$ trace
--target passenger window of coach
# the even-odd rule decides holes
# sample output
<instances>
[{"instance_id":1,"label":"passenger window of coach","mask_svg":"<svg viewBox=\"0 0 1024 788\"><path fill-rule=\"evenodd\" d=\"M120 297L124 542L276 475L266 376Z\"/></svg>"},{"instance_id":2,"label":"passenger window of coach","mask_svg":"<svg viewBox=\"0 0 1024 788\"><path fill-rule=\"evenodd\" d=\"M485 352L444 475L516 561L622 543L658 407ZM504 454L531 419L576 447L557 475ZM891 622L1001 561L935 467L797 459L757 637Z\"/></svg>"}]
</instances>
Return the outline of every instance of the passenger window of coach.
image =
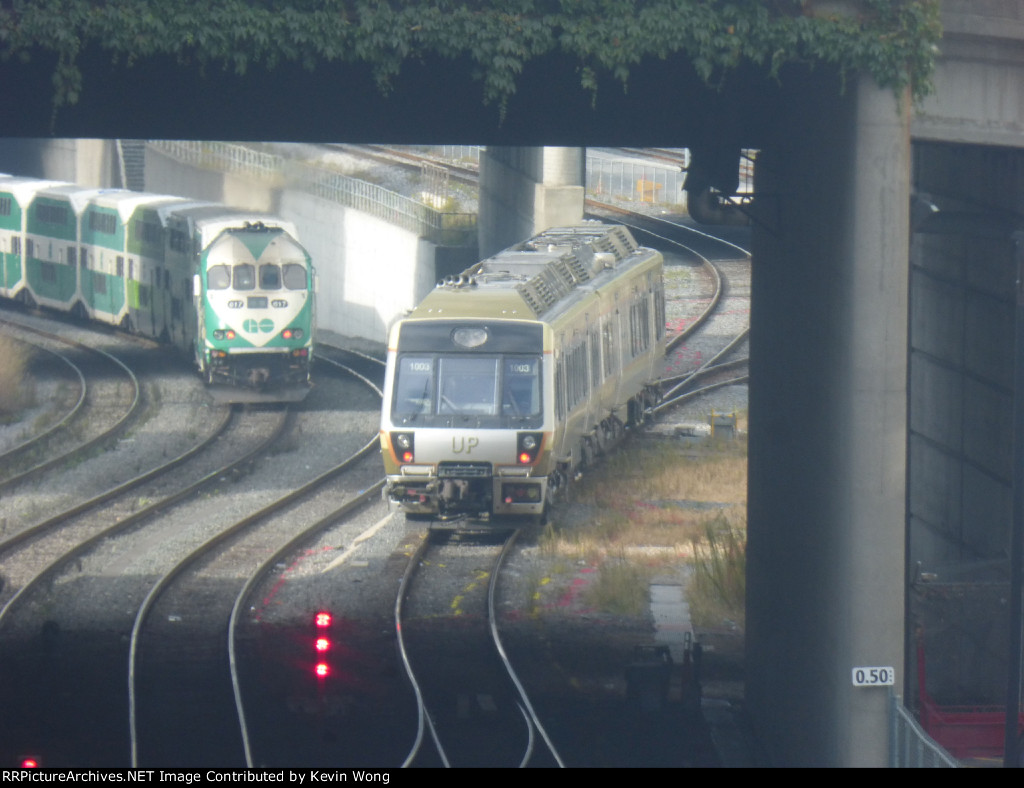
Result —
<instances>
[{"instance_id":1,"label":"passenger window of coach","mask_svg":"<svg viewBox=\"0 0 1024 788\"><path fill-rule=\"evenodd\" d=\"M239 264L234 266L233 277L233 288L238 291L251 290L255 288L255 267L250 264Z\"/></svg>"},{"instance_id":2,"label":"passenger window of coach","mask_svg":"<svg viewBox=\"0 0 1024 788\"><path fill-rule=\"evenodd\" d=\"M230 271L228 266L224 265L217 265L209 268L207 276L207 283L208 289L213 290L227 289L230 285Z\"/></svg>"},{"instance_id":3,"label":"passenger window of coach","mask_svg":"<svg viewBox=\"0 0 1024 788\"><path fill-rule=\"evenodd\" d=\"M281 275L279 266L275 264L265 264L260 266L259 273L259 283L260 289L267 290L273 290L280 289L281 285Z\"/></svg>"},{"instance_id":4,"label":"passenger window of coach","mask_svg":"<svg viewBox=\"0 0 1024 788\"><path fill-rule=\"evenodd\" d=\"M293 263L286 263L283 267L283 278L284 286L290 290L305 290L307 286L306 269L304 265Z\"/></svg>"}]
</instances>

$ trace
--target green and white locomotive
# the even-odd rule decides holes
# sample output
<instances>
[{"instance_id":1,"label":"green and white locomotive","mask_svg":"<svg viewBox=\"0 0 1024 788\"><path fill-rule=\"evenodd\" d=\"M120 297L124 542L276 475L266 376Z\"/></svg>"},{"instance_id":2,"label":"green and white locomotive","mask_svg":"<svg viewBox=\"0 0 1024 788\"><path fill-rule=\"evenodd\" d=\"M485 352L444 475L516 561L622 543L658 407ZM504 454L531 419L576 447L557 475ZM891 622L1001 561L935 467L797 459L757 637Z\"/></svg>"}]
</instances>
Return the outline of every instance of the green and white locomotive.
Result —
<instances>
[{"instance_id":1,"label":"green and white locomotive","mask_svg":"<svg viewBox=\"0 0 1024 788\"><path fill-rule=\"evenodd\" d=\"M227 384L220 399L300 400L308 390L314 338L314 272L310 257L298 241L294 225L277 217L174 197L121 190L87 189L72 184L0 175L0 297L66 312L80 318L102 322L175 346L192 357L208 384Z\"/></svg>"},{"instance_id":2,"label":"green and white locomotive","mask_svg":"<svg viewBox=\"0 0 1024 788\"><path fill-rule=\"evenodd\" d=\"M496 515L543 516L551 497L622 436L627 426L641 422L656 398L666 347L662 253L639 246L625 227L589 222L582 226L553 228L483 261L437 286L407 317L395 323L390 332L380 435L381 451L386 473L385 496L408 514L446 519Z\"/></svg>"}]
</instances>

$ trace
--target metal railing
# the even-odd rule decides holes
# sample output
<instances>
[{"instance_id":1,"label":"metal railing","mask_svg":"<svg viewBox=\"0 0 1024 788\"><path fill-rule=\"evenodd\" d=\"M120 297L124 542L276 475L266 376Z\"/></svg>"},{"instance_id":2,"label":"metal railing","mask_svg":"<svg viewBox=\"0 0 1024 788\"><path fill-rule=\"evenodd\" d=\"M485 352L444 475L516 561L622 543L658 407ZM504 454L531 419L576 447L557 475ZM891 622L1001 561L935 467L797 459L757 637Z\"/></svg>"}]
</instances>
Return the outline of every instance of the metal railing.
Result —
<instances>
[{"instance_id":1,"label":"metal railing","mask_svg":"<svg viewBox=\"0 0 1024 788\"><path fill-rule=\"evenodd\" d=\"M901 696L890 694L890 768L958 768L958 762L929 736L902 703Z\"/></svg>"},{"instance_id":2,"label":"metal railing","mask_svg":"<svg viewBox=\"0 0 1024 788\"><path fill-rule=\"evenodd\" d=\"M482 146L460 145L443 145L432 148L432 150L438 151L441 157L449 161L457 163L470 163L475 165L479 165L481 152L485 148Z\"/></svg>"},{"instance_id":3,"label":"metal railing","mask_svg":"<svg viewBox=\"0 0 1024 788\"><path fill-rule=\"evenodd\" d=\"M422 202L365 181L244 145L224 142L174 141L150 141L153 147L170 157L193 166L240 174L259 179L273 186L289 186L364 212L416 233L438 244L458 246L475 240L476 214L442 212ZM688 152L682 150L679 164L589 152L586 158L586 195L601 200L660 204L676 210L686 210L686 193L683 189L687 173ZM481 146L434 146L430 149L450 160L479 162ZM744 150L740 164L740 194L752 191L752 161L757 152Z\"/></svg>"},{"instance_id":4,"label":"metal railing","mask_svg":"<svg viewBox=\"0 0 1024 788\"><path fill-rule=\"evenodd\" d=\"M671 206L685 206L687 196L683 190L686 172L682 166L643 160L637 158L604 156L588 154L586 158L586 182L585 187L587 195L606 200L663 204Z\"/></svg>"},{"instance_id":5,"label":"metal railing","mask_svg":"<svg viewBox=\"0 0 1024 788\"><path fill-rule=\"evenodd\" d=\"M284 185L368 214L415 233L439 245L461 246L475 241L476 215L467 213L444 213L418 201L369 182L238 144L224 142L170 141L150 141L150 145L165 155L192 166L245 175L277 187Z\"/></svg>"}]
</instances>

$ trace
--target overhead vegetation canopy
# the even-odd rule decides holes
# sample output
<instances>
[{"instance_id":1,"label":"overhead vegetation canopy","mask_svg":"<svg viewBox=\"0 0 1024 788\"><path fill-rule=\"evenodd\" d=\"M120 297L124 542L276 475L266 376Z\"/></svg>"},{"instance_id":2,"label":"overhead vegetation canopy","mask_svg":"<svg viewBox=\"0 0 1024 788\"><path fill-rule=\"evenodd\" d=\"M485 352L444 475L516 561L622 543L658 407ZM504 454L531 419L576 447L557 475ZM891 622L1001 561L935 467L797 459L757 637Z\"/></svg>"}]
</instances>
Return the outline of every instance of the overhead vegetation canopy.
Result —
<instances>
[{"instance_id":1,"label":"overhead vegetation canopy","mask_svg":"<svg viewBox=\"0 0 1024 788\"><path fill-rule=\"evenodd\" d=\"M741 64L753 64L776 76L786 63L833 64L843 73L865 70L882 86L901 93L908 87L915 101L928 94L937 42L940 37L939 0L474 0L395 0L391 3L364 0L10 0L0 7L0 57L25 60L47 53L55 56L54 105L76 104L83 82L78 60L86 49L108 51L114 63L128 67L155 56L174 56L184 65L226 68L242 75L254 64L271 70L281 62L298 62L311 71L324 62L364 63L371 67L380 88L387 92L405 62L428 57L468 57L475 65L473 76L482 82L484 102L505 106L526 63L543 55L561 53L577 61L582 86L596 94L599 77L612 76L627 86L631 68L648 58L688 57L699 76L712 86Z\"/></svg>"}]
</instances>

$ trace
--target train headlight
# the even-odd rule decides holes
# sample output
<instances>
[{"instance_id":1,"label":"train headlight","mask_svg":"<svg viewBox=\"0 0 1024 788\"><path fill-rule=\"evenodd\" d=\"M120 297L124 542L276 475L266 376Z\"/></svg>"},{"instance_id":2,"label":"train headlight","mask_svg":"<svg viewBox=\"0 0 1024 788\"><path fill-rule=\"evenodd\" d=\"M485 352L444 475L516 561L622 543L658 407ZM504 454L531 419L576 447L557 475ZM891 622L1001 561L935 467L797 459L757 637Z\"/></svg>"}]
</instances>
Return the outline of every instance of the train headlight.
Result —
<instances>
[{"instance_id":1,"label":"train headlight","mask_svg":"<svg viewBox=\"0 0 1024 788\"><path fill-rule=\"evenodd\" d=\"M543 435L542 433L518 433L517 438L517 459L519 464L526 465L533 464L536 460L539 453Z\"/></svg>"},{"instance_id":2,"label":"train headlight","mask_svg":"<svg viewBox=\"0 0 1024 788\"><path fill-rule=\"evenodd\" d=\"M415 457L414 448L414 433L392 433L391 436L392 443L399 460L404 463L412 463Z\"/></svg>"},{"instance_id":3,"label":"train headlight","mask_svg":"<svg viewBox=\"0 0 1024 788\"><path fill-rule=\"evenodd\" d=\"M236 335L235 331L230 329L217 329L212 332L214 340L231 340L235 339Z\"/></svg>"},{"instance_id":4,"label":"train headlight","mask_svg":"<svg viewBox=\"0 0 1024 788\"><path fill-rule=\"evenodd\" d=\"M301 339L304 335L303 329L299 328L287 328L282 331L282 337L285 339Z\"/></svg>"}]
</instances>

